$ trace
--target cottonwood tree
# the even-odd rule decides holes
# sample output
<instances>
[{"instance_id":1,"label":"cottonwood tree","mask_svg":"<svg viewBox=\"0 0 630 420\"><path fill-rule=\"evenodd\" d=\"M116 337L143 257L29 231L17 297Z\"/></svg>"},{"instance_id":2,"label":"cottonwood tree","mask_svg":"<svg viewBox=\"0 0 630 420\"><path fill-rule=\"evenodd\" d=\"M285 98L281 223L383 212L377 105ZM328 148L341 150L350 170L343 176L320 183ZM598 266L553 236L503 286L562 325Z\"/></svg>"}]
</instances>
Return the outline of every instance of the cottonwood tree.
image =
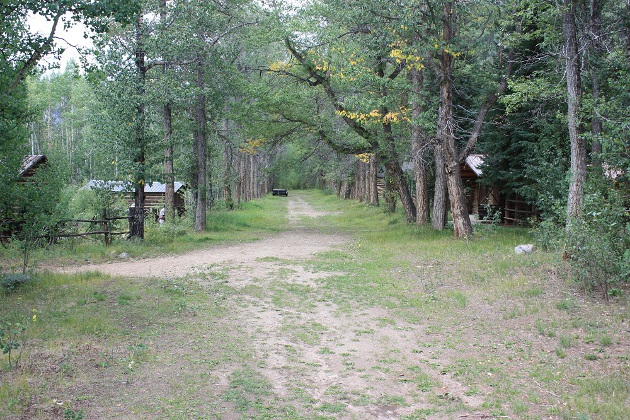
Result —
<instances>
[{"instance_id":1,"label":"cottonwood tree","mask_svg":"<svg viewBox=\"0 0 630 420\"><path fill-rule=\"evenodd\" d=\"M322 86L338 114L357 134L365 139L367 145L361 152L379 152L390 172L409 221L416 219L416 209L402 177L399 154L411 122L414 141L414 154L425 146L429 137L422 129L420 116L424 113L421 98L426 67L440 86L435 135L438 141L436 150L437 174L446 173L446 184L438 177L434 202L442 205L446 202L438 187L446 185L449 194L456 238L467 237L473 232L466 208L465 193L459 171L459 164L476 146L486 115L507 86L505 73L509 73L509 65L502 72L495 70L496 77L495 86L481 93L477 102L478 109L464 141L460 141L462 129L458 126L454 110L454 83L463 51L473 51L480 42L476 41L490 26L479 28L463 18L463 6L454 2L433 2L420 5L395 4L375 2L357 4L356 10L339 12L345 5L332 1L316 3L317 21L325 20L321 34L304 36L299 33L287 41L287 48L306 73L295 76L310 85ZM420 180L421 218L426 221L427 200L421 197L426 190ZM493 9L489 5L475 7L473 14L468 6L467 13L473 17ZM434 210L435 226L441 228L444 220L442 207ZM412 116L405 105L408 101L407 93L412 90L414 94ZM398 76L409 71L409 79L415 87L403 86L407 78ZM483 49L485 56L477 59L481 63L494 53ZM466 59L466 65L475 64L476 60ZM394 122L400 125L393 131Z\"/></svg>"},{"instance_id":2,"label":"cottonwood tree","mask_svg":"<svg viewBox=\"0 0 630 420\"><path fill-rule=\"evenodd\" d=\"M416 216L415 206L403 174L398 142L401 123L409 118L408 113L401 101L401 96L396 93L398 80L404 69L404 63L396 62L390 55L392 38L384 31L378 15L359 7L337 13L343 5L333 2L321 3L315 19L325 19L328 33L320 34L311 41L306 37L285 40L287 49L300 66L303 73L295 76L311 86L321 86L338 116L364 141L353 148L335 143L334 138L326 136L331 147L336 150L354 154L376 154L384 165L403 206L407 220L413 222ZM374 4L372 9L381 11L382 4Z\"/></svg>"}]
</instances>

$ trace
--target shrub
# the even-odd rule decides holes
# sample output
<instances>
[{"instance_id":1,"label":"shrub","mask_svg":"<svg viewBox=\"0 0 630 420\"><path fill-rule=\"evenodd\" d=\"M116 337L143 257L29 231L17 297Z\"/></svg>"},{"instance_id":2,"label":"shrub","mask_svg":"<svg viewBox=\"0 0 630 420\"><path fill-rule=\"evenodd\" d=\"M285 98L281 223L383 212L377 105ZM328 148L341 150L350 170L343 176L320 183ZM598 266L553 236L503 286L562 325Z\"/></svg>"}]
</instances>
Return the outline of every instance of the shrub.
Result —
<instances>
[{"instance_id":1,"label":"shrub","mask_svg":"<svg viewBox=\"0 0 630 420\"><path fill-rule=\"evenodd\" d=\"M30 276L26 274L19 274L0 274L0 287L9 291L11 291L17 288L26 283L30 280Z\"/></svg>"},{"instance_id":2,"label":"shrub","mask_svg":"<svg viewBox=\"0 0 630 420\"><path fill-rule=\"evenodd\" d=\"M621 282L628 281L630 274L630 224L622 193L612 185L610 181L596 178L588 186L585 194L582 217L572 221L568 226L561 224L563 209L558 207L553 211L557 216L538 223L533 232L535 239L541 247L558 251L562 250L572 269L574 277L586 288L592 290L599 289L607 300L612 286Z\"/></svg>"}]
</instances>

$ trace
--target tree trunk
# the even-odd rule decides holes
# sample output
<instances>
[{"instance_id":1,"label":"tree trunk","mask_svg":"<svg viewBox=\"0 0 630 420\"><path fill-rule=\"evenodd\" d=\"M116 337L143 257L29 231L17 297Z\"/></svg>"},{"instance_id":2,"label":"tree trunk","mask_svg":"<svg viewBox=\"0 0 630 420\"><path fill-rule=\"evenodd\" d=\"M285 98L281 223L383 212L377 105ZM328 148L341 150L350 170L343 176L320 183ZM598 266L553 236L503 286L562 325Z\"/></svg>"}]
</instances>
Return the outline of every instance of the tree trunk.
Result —
<instances>
[{"instance_id":1,"label":"tree trunk","mask_svg":"<svg viewBox=\"0 0 630 420\"><path fill-rule=\"evenodd\" d=\"M592 96L593 96L594 106L591 124L591 129L592 139L591 150L598 160L598 156L602 150L602 145L601 140L603 128L603 124L598 112L599 101L601 94L601 85L596 68L602 58L604 51L602 40L601 20L602 6L601 0L590 0L589 32L591 39L590 43L591 49L590 56Z\"/></svg>"},{"instance_id":2,"label":"tree trunk","mask_svg":"<svg viewBox=\"0 0 630 420\"><path fill-rule=\"evenodd\" d=\"M387 207L387 212L391 214L395 213L396 209L396 203L395 182L392 175L392 170L391 165L385 163L385 190L384 194Z\"/></svg>"},{"instance_id":3,"label":"tree trunk","mask_svg":"<svg viewBox=\"0 0 630 420\"><path fill-rule=\"evenodd\" d=\"M234 208L233 186L234 178L234 160L232 146L230 142L225 139L224 148L223 160L224 168L223 179L224 185L223 189L224 199L229 210Z\"/></svg>"},{"instance_id":4,"label":"tree trunk","mask_svg":"<svg viewBox=\"0 0 630 420\"><path fill-rule=\"evenodd\" d=\"M459 168L459 155L455 141L453 110L453 88L452 73L454 61L453 55L447 51L443 51L440 55L441 76L440 87L440 102L438 118L438 137L441 143L445 167L446 177L450 203L451 215L453 219L454 233L455 238L466 238L472 235L472 227L466 206L465 191ZM443 39L447 44L451 42L454 31L452 27L453 19L452 3L448 1L444 3L443 16Z\"/></svg>"},{"instance_id":5,"label":"tree trunk","mask_svg":"<svg viewBox=\"0 0 630 420\"><path fill-rule=\"evenodd\" d=\"M447 218L447 189L445 168L441 144L436 144L434 147L435 173L435 187L433 200L433 204L432 227L437 230L443 230L446 224Z\"/></svg>"},{"instance_id":6,"label":"tree trunk","mask_svg":"<svg viewBox=\"0 0 630 420\"><path fill-rule=\"evenodd\" d=\"M207 195L207 184L206 180L207 160L206 116L205 78L203 59L199 55L196 65L197 80L196 81L198 91L196 101L194 114L196 126L194 134L194 149L196 160L196 174L197 182L195 219L194 230L199 232L206 229Z\"/></svg>"},{"instance_id":7,"label":"tree trunk","mask_svg":"<svg viewBox=\"0 0 630 420\"><path fill-rule=\"evenodd\" d=\"M166 95L167 99L164 103L162 108L164 136L164 143L165 147L164 152L165 191L165 201L164 205L166 220L173 220L176 214L174 183L175 182L173 158L174 152L174 147L172 143L172 110L171 105L168 99L168 92ZM160 24L161 22L163 30L166 26L167 14L167 7L166 0L159 0ZM162 65L162 75L166 78L167 68L167 64Z\"/></svg>"},{"instance_id":8,"label":"tree trunk","mask_svg":"<svg viewBox=\"0 0 630 420\"><path fill-rule=\"evenodd\" d=\"M143 34L143 28L142 15L138 15L136 22L136 39L135 62L137 75L136 86L136 111L135 140L135 151L134 162L135 166L134 187L134 207L130 229L130 237L135 238L144 238L144 218L145 196L144 191L145 181L145 152L146 148L145 127L145 86L147 69L145 59L145 52Z\"/></svg>"},{"instance_id":9,"label":"tree trunk","mask_svg":"<svg viewBox=\"0 0 630 420\"><path fill-rule=\"evenodd\" d=\"M378 158L374 153L370 158L369 164L368 177L368 190L369 204L372 206L378 206L379 204L378 197L377 182L378 162Z\"/></svg>"},{"instance_id":10,"label":"tree trunk","mask_svg":"<svg viewBox=\"0 0 630 420\"><path fill-rule=\"evenodd\" d=\"M176 213L175 203L174 178L174 167L173 160L174 148L172 142L172 110L168 102L163 105L164 142L165 140L164 160L165 184L165 208L166 220L173 220Z\"/></svg>"},{"instance_id":11,"label":"tree trunk","mask_svg":"<svg viewBox=\"0 0 630 420\"><path fill-rule=\"evenodd\" d=\"M425 162L423 158L423 154L429 143L429 138L418 123L423 110L423 102L422 98L424 78L422 72L413 68L410 72L413 96L412 103L412 121L411 128L412 158L414 169L416 192L415 202L416 210L416 223L423 226L429 222L429 204L427 188L427 174Z\"/></svg>"},{"instance_id":12,"label":"tree trunk","mask_svg":"<svg viewBox=\"0 0 630 420\"><path fill-rule=\"evenodd\" d=\"M586 178L587 160L586 142L582 135L582 129L579 117L581 92L580 64L578 48L577 31L575 17L575 5L574 0L565 0L563 15L563 32L565 47L568 112L568 127L571 149L571 157L570 180L567 204L567 228L574 219L581 217Z\"/></svg>"}]
</instances>

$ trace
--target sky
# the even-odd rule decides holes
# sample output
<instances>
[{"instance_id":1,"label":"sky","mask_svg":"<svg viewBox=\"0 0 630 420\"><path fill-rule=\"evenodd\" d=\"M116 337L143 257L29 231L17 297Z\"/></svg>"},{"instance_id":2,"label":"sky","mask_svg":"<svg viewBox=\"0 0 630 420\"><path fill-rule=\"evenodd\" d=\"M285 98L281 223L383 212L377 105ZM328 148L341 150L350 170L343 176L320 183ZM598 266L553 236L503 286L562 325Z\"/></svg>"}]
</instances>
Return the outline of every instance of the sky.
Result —
<instances>
[{"instance_id":1,"label":"sky","mask_svg":"<svg viewBox=\"0 0 630 420\"><path fill-rule=\"evenodd\" d=\"M44 66L55 63L59 63L61 72L65 69L66 64L73 58L78 64L80 55L75 46L86 48L92 45L91 40L83 37L85 30L85 26L79 22L67 31L60 22L59 26L58 24L55 40L56 45L65 49L59 61L50 56L43 60L40 64ZM48 34L53 23L48 21L40 15L32 15L27 19L32 33Z\"/></svg>"}]
</instances>

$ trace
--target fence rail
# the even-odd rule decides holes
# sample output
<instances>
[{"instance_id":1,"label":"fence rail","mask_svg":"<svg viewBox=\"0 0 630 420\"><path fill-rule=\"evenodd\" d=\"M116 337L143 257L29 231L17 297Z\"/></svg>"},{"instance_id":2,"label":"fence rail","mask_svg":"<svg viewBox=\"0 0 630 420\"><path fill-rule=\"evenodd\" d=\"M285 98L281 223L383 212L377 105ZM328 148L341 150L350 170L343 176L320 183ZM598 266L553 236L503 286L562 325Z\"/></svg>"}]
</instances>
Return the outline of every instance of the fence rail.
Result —
<instances>
[{"instance_id":1,"label":"fence rail","mask_svg":"<svg viewBox=\"0 0 630 420\"><path fill-rule=\"evenodd\" d=\"M53 242L60 238L86 237L96 235L103 235L105 245L109 247L113 236L130 234L130 230L122 231L113 231L112 222L119 220L129 220L129 216L117 216L109 217L105 208L101 215L101 219L67 219L59 221L56 226L49 232L43 235L36 236L34 239L46 239L50 242ZM64 231L68 224L76 225L80 223L88 223L92 226L99 226L101 230L89 230L89 225L87 231L83 232L72 232ZM10 235L4 235L0 234L0 241L5 242L11 239L14 232Z\"/></svg>"}]
</instances>

